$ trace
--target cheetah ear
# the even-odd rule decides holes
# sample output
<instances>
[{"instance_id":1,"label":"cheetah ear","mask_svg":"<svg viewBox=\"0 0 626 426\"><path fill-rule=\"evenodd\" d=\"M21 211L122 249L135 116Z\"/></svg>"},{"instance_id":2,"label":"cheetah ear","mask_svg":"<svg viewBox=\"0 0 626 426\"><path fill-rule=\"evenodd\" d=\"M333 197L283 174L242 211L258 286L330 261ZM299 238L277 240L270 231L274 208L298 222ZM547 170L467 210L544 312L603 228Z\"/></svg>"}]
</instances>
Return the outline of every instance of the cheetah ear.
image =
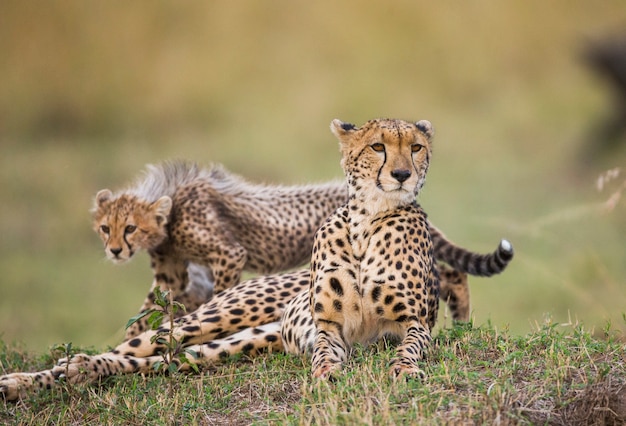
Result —
<instances>
[{"instance_id":1,"label":"cheetah ear","mask_svg":"<svg viewBox=\"0 0 626 426\"><path fill-rule=\"evenodd\" d=\"M103 205L105 203L109 201L113 196L112 192L108 189L104 189L99 191L96 195L95 200L95 206L96 208Z\"/></svg>"},{"instance_id":2,"label":"cheetah ear","mask_svg":"<svg viewBox=\"0 0 626 426\"><path fill-rule=\"evenodd\" d=\"M415 125L419 131L423 133L429 140L433 137L434 133L434 129L431 123L427 120L421 120L417 122L416 121Z\"/></svg>"},{"instance_id":3,"label":"cheetah ear","mask_svg":"<svg viewBox=\"0 0 626 426\"><path fill-rule=\"evenodd\" d=\"M168 196L163 196L150 205L151 211L155 214L156 218L157 224L162 225L166 224L172 207L172 199Z\"/></svg>"},{"instance_id":4,"label":"cheetah ear","mask_svg":"<svg viewBox=\"0 0 626 426\"><path fill-rule=\"evenodd\" d=\"M332 132L338 139L342 140L347 135L353 133L357 129L356 126L350 123L343 122L339 119L335 119L331 121L330 128Z\"/></svg>"}]
</instances>

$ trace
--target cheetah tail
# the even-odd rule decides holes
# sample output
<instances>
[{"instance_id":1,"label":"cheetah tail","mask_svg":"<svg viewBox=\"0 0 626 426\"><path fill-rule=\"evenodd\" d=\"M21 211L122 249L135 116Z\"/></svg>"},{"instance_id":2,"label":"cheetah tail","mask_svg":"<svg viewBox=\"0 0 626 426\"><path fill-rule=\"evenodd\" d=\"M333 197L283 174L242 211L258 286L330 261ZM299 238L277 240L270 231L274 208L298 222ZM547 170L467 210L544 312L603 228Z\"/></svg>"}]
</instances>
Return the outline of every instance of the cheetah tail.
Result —
<instances>
[{"instance_id":1,"label":"cheetah tail","mask_svg":"<svg viewBox=\"0 0 626 426\"><path fill-rule=\"evenodd\" d=\"M514 252L512 244L505 239L501 240L499 245L493 253L487 254L479 254L458 246L450 241L435 227L431 223L430 227L431 237L433 242L435 259L447 263L458 271L467 273L471 275L488 277L503 272L513 258Z\"/></svg>"}]
</instances>

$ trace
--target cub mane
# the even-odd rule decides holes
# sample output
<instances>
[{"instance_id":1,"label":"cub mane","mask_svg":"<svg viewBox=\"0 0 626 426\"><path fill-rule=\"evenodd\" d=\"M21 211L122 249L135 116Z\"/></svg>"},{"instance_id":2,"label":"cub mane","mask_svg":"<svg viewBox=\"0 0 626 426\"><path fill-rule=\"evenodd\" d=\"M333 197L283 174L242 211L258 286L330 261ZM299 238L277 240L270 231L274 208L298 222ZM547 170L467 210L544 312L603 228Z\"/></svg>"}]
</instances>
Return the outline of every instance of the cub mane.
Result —
<instances>
[{"instance_id":1,"label":"cub mane","mask_svg":"<svg viewBox=\"0 0 626 426\"><path fill-rule=\"evenodd\" d=\"M151 203L164 196L174 197L173 196L179 187L200 179L206 180L210 179L214 172L219 175L224 172L218 167L213 167L209 169L203 169L194 163L181 160L167 161L157 164L148 164L142 176L135 181L131 186L119 192L116 196L123 194L131 195Z\"/></svg>"}]
</instances>

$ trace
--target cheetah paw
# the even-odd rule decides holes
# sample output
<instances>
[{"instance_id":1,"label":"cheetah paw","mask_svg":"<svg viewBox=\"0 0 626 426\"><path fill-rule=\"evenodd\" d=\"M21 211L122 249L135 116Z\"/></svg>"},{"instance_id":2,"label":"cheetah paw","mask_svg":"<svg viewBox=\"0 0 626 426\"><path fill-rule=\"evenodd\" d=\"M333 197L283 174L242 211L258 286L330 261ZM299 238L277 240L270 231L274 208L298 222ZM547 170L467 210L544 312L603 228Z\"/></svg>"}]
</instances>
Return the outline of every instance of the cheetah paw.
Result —
<instances>
[{"instance_id":1,"label":"cheetah paw","mask_svg":"<svg viewBox=\"0 0 626 426\"><path fill-rule=\"evenodd\" d=\"M391 368L389 374L392 378L397 379L404 377L408 379L411 378L423 380L426 378L425 372L416 366L408 364L400 363L394 363Z\"/></svg>"},{"instance_id":2,"label":"cheetah paw","mask_svg":"<svg viewBox=\"0 0 626 426\"><path fill-rule=\"evenodd\" d=\"M0 377L0 399L4 399L6 401L16 401L25 395L29 389L33 388L33 375L28 373L14 373Z\"/></svg>"},{"instance_id":3,"label":"cheetah paw","mask_svg":"<svg viewBox=\"0 0 626 426\"><path fill-rule=\"evenodd\" d=\"M84 354L76 354L69 358L63 358L58 360L57 365L53 368L53 372L60 378L66 379L69 383L76 383L96 380L99 376L98 369L93 368L95 361L91 356Z\"/></svg>"},{"instance_id":4,"label":"cheetah paw","mask_svg":"<svg viewBox=\"0 0 626 426\"><path fill-rule=\"evenodd\" d=\"M341 365L339 364L327 362L315 368L312 374L314 378L327 379L332 380L333 374L341 369Z\"/></svg>"}]
</instances>

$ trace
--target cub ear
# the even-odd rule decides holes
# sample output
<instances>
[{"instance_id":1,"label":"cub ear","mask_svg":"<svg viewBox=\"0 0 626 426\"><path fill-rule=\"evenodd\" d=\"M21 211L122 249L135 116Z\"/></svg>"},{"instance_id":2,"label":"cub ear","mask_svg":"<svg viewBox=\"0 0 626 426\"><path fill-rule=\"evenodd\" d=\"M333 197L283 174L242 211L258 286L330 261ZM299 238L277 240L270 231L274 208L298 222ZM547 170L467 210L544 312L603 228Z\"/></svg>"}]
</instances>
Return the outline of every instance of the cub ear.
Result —
<instances>
[{"instance_id":1,"label":"cub ear","mask_svg":"<svg viewBox=\"0 0 626 426\"><path fill-rule=\"evenodd\" d=\"M356 126L350 123L343 122L339 119L335 119L331 121L330 128L332 132L335 136L341 140L347 135L354 132L357 129Z\"/></svg>"},{"instance_id":2,"label":"cub ear","mask_svg":"<svg viewBox=\"0 0 626 426\"><path fill-rule=\"evenodd\" d=\"M163 196L149 206L154 214L155 214L157 222L159 225L167 223L168 219L172 206L172 199L168 196Z\"/></svg>"},{"instance_id":3,"label":"cub ear","mask_svg":"<svg viewBox=\"0 0 626 426\"><path fill-rule=\"evenodd\" d=\"M109 201L113 196L112 192L108 189L104 189L99 191L96 195L95 200L95 207L98 207Z\"/></svg>"},{"instance_id":4,"label":"cub ear","mask_svg":"<svg viewBox=\"0 0 626 426\"><path fill-rule=\"evenodd\" d=\"M429 140L433 137L434 133L434 129L431 123L427 120L421 120L417 122L416 121L415 125L419 131L423 133Z\"/></svg>"}]
</instances>

